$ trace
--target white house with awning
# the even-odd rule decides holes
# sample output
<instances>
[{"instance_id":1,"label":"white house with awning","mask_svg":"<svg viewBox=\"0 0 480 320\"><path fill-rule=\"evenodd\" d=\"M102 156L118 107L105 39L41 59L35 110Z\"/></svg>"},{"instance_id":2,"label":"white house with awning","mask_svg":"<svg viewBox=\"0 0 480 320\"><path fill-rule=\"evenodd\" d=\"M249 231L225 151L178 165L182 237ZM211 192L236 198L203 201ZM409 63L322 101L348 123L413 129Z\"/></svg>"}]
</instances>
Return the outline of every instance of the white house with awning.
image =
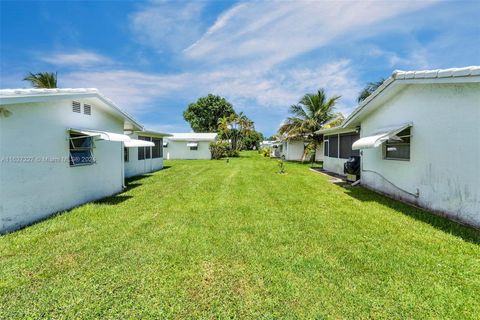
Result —
<instances>
[{"instance_id":1,"label":"white house with awning","mask_svg":"<svg viewBox=\"0 0 480 320\"><path fill-rule=\"evenodd\" d=\"M143 127L95 89L2 89L0 93L0 233L19 228L58 212L121 192L124 186L124 146L134 146L142 141L123 133L141 131ZM149 140L148 145L154 144Z\"/></svg>"},{"instance_id":2,"label":"white house with awning","mask_svg":"<svg viewBox=\"0 0 480 320\"><path fill-rule=\"evenodd\" d=\"M216 133L172 133L171 136L164 139L164 154L166 155L166 159L211 159L211 153L209 147L210 143L216 141L218 134Z\"/></svg>"},{"instance_id":3,"label":"white house with awning","mask_svg":"<svg viewBox=\"0 0 480 320\"><path fill-rule=\"evenodd\" d=\"M152 131L142 130L144 131L136 131L128 134L131 139L132 137L132 142L125 142L124 156L125 168L125 177L127 178L144 174L160 170L163 168L163 138L171 136L170 134Z\"/></svg>"},{"instance_id":4,"label":"white house with awning","mask_svg":"<svg viewBox=\"0 0 480 320\"><path fill-rule=\"evenodd\" d=\"M337 130L358 130L360 135L352 144L352 150L358 150L361 155L361 184L366 187L425 208L463 223L480 227L480 66L461 68L418 71L396 71L369 97L359 105Z\"/></svg>"}]
</instances>

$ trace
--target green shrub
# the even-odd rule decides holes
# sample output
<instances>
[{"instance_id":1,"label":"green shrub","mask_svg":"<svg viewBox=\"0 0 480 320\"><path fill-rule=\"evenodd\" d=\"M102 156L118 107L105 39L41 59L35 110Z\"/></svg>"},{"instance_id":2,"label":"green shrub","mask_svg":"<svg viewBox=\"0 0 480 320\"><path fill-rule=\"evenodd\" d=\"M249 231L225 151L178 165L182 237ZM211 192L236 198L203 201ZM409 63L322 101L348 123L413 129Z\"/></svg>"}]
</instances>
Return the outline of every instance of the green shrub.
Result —
<instances>
[{"instance_id":1,"label":"green shrub","mask_svg":"<svg viewBox=\"0 0 480 320\"><path fill-rule=\"evenodd\" d=\"M240 155L240 154L239 150L234 150L228 149L227 152L227 156L230 157L239 157Z\"/></svg>"},{"instance_id":2,"label":"green shrub","mask_svg":"<svg viewBox=\"0 0 480 320\"><path fill-rule=\"evenodd\" d=\"M270 147L265 147L261 149L260 148L259 153L265 157L270 157L272 152L272 148Z\"/></svg>"},{"instance_id":3,"label":"green shrub","mask_svg":"<svg viewBox=\"0 0 480 320\"><path fill-rule=\"evenodd\" d=\"M220 141L214 141L216 142L211 142L209 146L210 152L211 150L212 159L220 159L224 157L229 156L228 154L229 150L229 146L228 142Z\"/></svg>"}]
</instances>

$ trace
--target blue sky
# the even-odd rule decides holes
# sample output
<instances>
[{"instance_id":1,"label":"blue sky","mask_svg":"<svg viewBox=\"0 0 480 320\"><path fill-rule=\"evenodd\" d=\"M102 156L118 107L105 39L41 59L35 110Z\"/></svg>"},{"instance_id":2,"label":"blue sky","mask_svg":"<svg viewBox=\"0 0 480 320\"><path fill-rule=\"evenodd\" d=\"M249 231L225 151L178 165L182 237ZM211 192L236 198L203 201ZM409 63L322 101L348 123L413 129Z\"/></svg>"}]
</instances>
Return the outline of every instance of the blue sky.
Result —
<instances>
[{"instance_id":1,"label":"blue sky","mask_svg":"<svg viewBox=\"0 0 480 320\"><path fill-rule=\"evenodd\" d=\"M459 67L480 64L480 1L344 1L340 2L314 1L174 1L135 2L131 1L91 1L47 2L1 1L0 9L0 88L28 88L28 83L20 81L27 72L58 71L59 87L96 87L151 129L170 132L191 131L182 116L183 109L200 96L212 93L224 96L234 104L236 110L243 111L255 121L257 129L268 135L273 134L288 113L288 108L305 93L325 88L328 94L342 96L337 108L347 116L355 106L358 93L366 83L390 75L394 69L408 70Z\"/></svg>"}]
</instances>

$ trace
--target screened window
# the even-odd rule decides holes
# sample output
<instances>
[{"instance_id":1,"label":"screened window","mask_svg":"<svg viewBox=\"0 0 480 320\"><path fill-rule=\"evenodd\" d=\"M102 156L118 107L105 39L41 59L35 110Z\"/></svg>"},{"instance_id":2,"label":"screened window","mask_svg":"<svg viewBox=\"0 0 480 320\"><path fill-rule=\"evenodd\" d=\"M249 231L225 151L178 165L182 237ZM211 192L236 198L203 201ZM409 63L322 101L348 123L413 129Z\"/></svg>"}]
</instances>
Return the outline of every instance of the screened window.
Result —
<instances>
[{"instance_id":1,"label":"screened window","mask_svg":"<svg viewBox=\"0 0 480 320\"><path fill-rule=\"evenodd\" d=\"M129 162L129 148L124 147L124 162Z\"/></svg>"},{"instance_id":2,"label":"screened window","mask_svg":"<svg viewBox=\"0 0 480 320\"><path fill-rule=\"evenodd\" d=\"M152 158L162 158L163 156L163 139L161 138L153 138L152 141L155 145L156 146L152 147Z\"/></svg>"},{"instance_id":3,"label":"screened window","mask_svg":"<svg viewBox=\"0 0 480 320\"><path fill-rule=\"evenodd\" d=\"M324 140L324 156L328 156L328 150L329 144L329 140L327 139L328 140Z\"/></svg>"},{"instance_id":4,"label":"screened window","mask_svg":"<svg viewBox=\"0 0 480 320\"><path fill-rule=\"evenodd\" d=\"M70 154L69 156L70 166L90 165L96 163L93 155L93 150L94 146L92 137L79 134L70 133L69 142L69 148Z\"/></svg>"},{"instance_id":5,"label":"screened window","mask_svg":"<svg viewBox=\"0 0 480 320\"><path fill-rule=\"evenodd\" d=\"M410 149L411 133L411 129L407 128L399 133L394 137L386 142L384 145L385 159L392 160L410 160Z\"/></svg>"},{"instance_id":6,"label":"screened window","mask_svg":"<svg viewBox=\"0 0 480 320\"><path fill-rule=\"evenodd\" d=\"M151 157L151 147L138 147L138 160L150 159ZM144 137L140 136L139 135L138 140L148 141L152 141L150 137Z\"/></svg>"},{"instance_id":7,"label":"screened window","mask_svg":"<svg viewBox=\"0 0 480 320\"><path fill-rule=\"evenodd\" d=\"M359 150L352 150L352 144L359 139L359 134L357 133L349 133L345 134L341 134L340 137L340 158L345 159L347 159L352 156L359 156Z\"/></svg>"},{"instance_id":8,"label":"screened window","mask_svg":"<svg viewBox=\"0 0 480 320\"><path fill-rule=\"evenodd\" d=\"M338 158L338 135L331 135L333 136L329 136L329 149L328 156L334 158Z\"/></svg>"},{"instance_id":9,"label":"screened window","mask_svg":"<svg viewBox=\"0 0 480 320\"><path fill-rule=\"evenodd\" d=\"M196 146L190 146L190 150L195 150L193 151L198 150L198 145Z\"/></svg>"}]
</instances>

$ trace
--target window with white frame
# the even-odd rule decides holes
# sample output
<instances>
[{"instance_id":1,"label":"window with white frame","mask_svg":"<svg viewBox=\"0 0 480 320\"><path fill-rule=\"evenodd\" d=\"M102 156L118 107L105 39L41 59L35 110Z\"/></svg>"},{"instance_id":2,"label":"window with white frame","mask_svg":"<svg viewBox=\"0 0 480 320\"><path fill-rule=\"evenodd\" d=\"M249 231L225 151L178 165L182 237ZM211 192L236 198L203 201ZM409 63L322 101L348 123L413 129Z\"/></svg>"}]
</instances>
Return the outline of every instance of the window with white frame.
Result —
<instances>
[{"instance_id":1,"label":"window with white frame","mask_svg":"<svg viewBox=\"0 0 480 320\"><path fill-rule=\"evenodd\" d=\"M156 145L153 147L152 148L152 158L162 158L163 156L163 139L161 138L152 138L152 142Z\"/></svg>"},{"instance_id":2,"label":"window with white frame","mask_svg":"<svg viewBox=\"0 0 480 320\"><path fill-rule=\"evenodd\" d=\"M70 156L69 154L70 162L70 166L74 166L91 165L95 163L95 159L93 153L94 144L93 141L93 137L74 133L70 133L69 141L70 149Z\"/></svg>"},{"instance_id":3,"label":"window with white frame","mask_svg":"<svg viewBox=\"0 0 480 320\"><path fill-rule=\"evenodd\" d=\"M410 152L411 132L411 128L407 128L400 132L396 135L384 143L384 159L391 160L410 160Z\"/></svg>"}]
</instances>

